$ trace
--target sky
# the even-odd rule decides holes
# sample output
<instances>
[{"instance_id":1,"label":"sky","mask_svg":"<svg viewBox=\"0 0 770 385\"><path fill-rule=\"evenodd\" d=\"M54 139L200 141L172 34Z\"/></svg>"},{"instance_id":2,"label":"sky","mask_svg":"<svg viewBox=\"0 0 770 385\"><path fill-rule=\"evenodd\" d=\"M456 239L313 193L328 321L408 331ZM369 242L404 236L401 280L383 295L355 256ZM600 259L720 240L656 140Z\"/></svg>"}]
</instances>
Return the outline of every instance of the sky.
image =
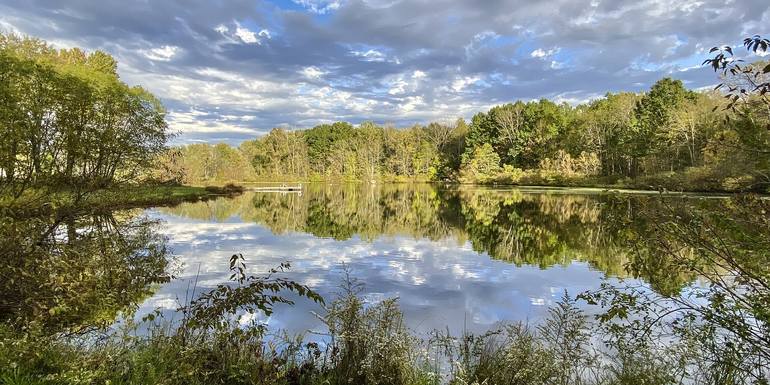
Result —
<instances>
[{"instance_id":1,"label":"sky","mask_svg":"<svg viewBox=\"0 0 770 385\"><path fill-rule=\"evenodd\" d=\"M496 104L545 98L575 104L597 98L609 92L646 90L657 80L668 75L682 80L691 89L716 84L715 72L700 65L712 46L726 44L738 47L745 36L770 33L770 2L764 0L345 0L0 0L0 30L39 37L58 47L77 47L108 52L119 61L118 73L127 84L145 86L165 103L169 127L178 134L175 143L222 142L233 144L265 134L275 127L297 129L342 120L356 124L365 121L400 126L467 118Z\"/></svg>"}]
</instances>

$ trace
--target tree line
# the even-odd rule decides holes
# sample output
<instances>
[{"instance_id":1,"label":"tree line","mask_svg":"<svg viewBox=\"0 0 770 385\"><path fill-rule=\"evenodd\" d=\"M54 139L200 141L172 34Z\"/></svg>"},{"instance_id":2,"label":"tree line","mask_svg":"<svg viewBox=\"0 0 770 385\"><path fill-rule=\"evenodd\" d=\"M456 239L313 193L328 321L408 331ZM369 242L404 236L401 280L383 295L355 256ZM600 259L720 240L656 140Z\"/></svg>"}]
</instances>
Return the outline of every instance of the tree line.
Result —
<instances>
[{"instance_id":1,"label":"tree line","mask_svg":"<svg viewBox=\"0 0 770 385\"><path fill-rule=\"evenodd\" d=\"M574 106L545 99L499 105L475 115L469 123L460 118L455 123L433 123L400 129L366 122L356 126L346 122L323 124L304 130L274 129L263 137L243 142L237 149L224 145L192 145L174 149L173 156L167 154L163 163L176 170L184 181L191 183L221 181L346 179L365 181L450 181L468 183L621 184L643 187L662 186L674 189L721 190L765 190L768 185L768 154L751 150L768 141L769 113L759 108L740 114L728 108L730 102L718 91L695 91L687 89L680 80L664 77L643 93L609 93L602 98ZM743 81L740 74L728 75L721 80L730 85ZM761 96L752 95L746 103L761 105ZM762 69L767 63L757 62L746 67Z\"/></svg>"},{"instance_id":2,"label":"tree line","mask_svg":"<svg viewBox=\"0 0 770 385\"><path fill-rule=\"evenodd\" d=\"M157 156L166 149L166 142L170 136L161 102L141 87L130 87L118 78L116 59L101 51L87 52L77 48L57 50L42 40L10 34L0 34L0 146L0 178L5 186L20 187L30 185L105 186L116 182L134 180L145 173Z\"/></svg>"},{"instance_id":3,"label":"tree line","mask_svg":"<svg viewBox=\"0 0 770 385\"><path fill-rule=\"evenodd\" d=\"M38 39L0 33L0 156L0 176L3 186L56 185L101 187L117 182L150 178L196 184L268 180L445 181L471 183L654 186L685 190L743 190L766 191L770 177L770 154L767 149L770 118L762 86L768 84L768 64L760 61L738 67L722 50L718 61L706 61L721 73L721 91L696 92L687 89L680 80L661 78L647 93L610 93L596 100L574 106L545 99L499 105L470 119L400 128L366 122L356 125L345 122L322 124L306 130L274 129L265 136L244 142L236 148L223 144L198 144L166 149L170 134L161 102L141 87L130 87L118 78L116 60L102 51L87 53L79 49L56 49ZM755 49L764 39L749 40Z\"/></svg>"}]
</instances>

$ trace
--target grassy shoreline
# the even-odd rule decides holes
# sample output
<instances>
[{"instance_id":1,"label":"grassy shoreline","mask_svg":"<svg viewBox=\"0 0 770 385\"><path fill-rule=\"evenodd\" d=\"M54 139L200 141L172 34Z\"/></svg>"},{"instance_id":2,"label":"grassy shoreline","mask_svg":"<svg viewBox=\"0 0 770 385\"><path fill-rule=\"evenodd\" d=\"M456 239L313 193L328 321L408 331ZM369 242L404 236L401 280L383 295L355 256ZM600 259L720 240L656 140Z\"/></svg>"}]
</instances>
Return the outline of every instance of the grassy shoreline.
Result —
<instances>
[{"instance_id":1,"label":"grassy shoreline","mask_svg":"<svg viewBox=\"0 0 770 385\"><path fill-rule=\"evenodd\" d=\"M309 179L305 180L299 179L283 179L235 182L246 190L253 187L273 186L283 184L294 184L317 185L327 184L334 185L357 184L385 185L390 184L423 184L459 188L519 189L528 191L566 193L584 193L599 194L603 193L622 194L656 195L660 194L669 195L702 195L727 197L740 193L750 192L760 194L770 194L770 191L756 190L738 190L707 188L677 189L670 189L663 186L649 186L645 187L639 184L595 183L544 183L540 181L536 183L463 183L455 181L394 180L379 180L373 183L360 180L352 180L337 178L331 178L324 180Z\"/></svg>"},{"instance_id":2,"label":"grassy shoreline","mask_svg":"<svg viewBox=\"0 0 770 385\"><path fill-rule=\"evenodd\" d=\"M45 188L28 190L18 198L0 195L0 211L10 217L25 217L52 214L65 215L75 213L95 213L120 209L144 208L156 206L171 206L186 202L191 202L210 199L222 196L232 196L240 194L243 190L238 186L231 185L219 186L181 186L141 185L139 186L118 186L81 193L66 188L54 189Z\"/></svg>"}]
</instances>

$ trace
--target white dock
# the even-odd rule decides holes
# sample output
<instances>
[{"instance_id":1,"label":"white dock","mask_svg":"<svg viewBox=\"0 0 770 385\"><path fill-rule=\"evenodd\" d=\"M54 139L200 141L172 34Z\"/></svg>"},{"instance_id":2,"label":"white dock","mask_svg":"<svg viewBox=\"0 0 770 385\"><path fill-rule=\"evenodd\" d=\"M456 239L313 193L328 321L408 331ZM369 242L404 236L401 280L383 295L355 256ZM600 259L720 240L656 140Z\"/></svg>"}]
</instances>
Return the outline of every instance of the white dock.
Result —
<instances>
[{"instance_id":1,"label":"white dock","mask_svg":"<svg viewBox=\"0 0 770 385\"><path fill-rule=\"evenodd\" d=\"M302 184L294 186L283 185L277 186L253 187L249 187L245 189L249 191L268 192L302 192Z\"/></svg>"}]
</instances>

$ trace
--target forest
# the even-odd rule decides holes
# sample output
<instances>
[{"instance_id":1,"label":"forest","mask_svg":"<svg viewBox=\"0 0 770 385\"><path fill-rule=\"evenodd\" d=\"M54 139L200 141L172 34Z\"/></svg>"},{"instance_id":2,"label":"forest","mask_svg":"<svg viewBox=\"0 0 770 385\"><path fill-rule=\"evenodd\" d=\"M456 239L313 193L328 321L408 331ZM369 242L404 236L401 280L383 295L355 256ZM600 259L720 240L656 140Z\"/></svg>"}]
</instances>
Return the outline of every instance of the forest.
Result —
<instances>
[{"instance_id":1,"label":"forest","mask_svg":"<svg viewBox=\"0 0 770 385\"><path fill-rule=\"evenodd\" d=\"M414 181L444 181L465 183L605 186L704 191L767 191L770 157L766 152L754 150L767 144L769 119L760 94L750 97L745 103L755 106L748 114L734 114L722 92L688 90L680 80L664 77L643 93L609 93L605 97L575 106L545 99L499 105L475 115L469 123L460 118L451 124L435 123L398 128L365 122L355 126L346 122L319 125L305 130L274 129L263 137L243 142L236 148L223 144L195 144L174 148L161 157L169 178L176 176L186 183L301 180ZM744 72L722 77L724 88L737 88L748 81ZM758 73L755 82L767 82L768 74L761 71L768 63L760 61L745 66L744 70Z\"/></svg>"}]
</instances>

